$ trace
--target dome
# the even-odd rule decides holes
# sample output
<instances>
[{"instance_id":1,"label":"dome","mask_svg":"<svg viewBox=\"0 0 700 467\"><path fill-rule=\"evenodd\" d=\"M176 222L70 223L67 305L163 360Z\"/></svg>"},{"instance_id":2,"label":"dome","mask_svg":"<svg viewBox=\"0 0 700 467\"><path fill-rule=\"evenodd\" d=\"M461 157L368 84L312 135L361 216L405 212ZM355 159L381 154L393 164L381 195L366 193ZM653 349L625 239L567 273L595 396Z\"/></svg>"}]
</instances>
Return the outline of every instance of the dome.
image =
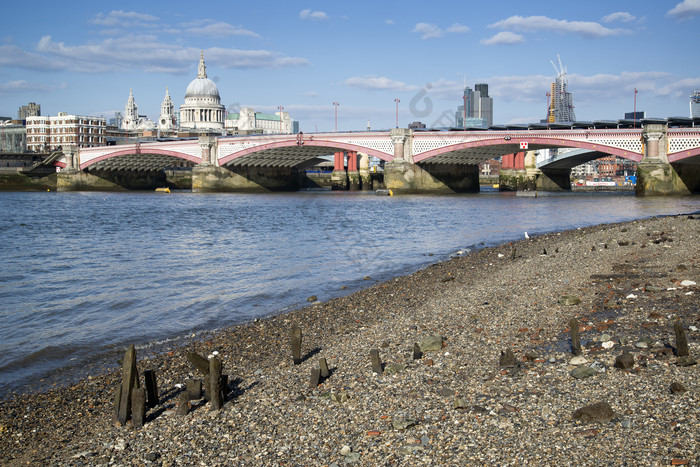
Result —
<instances>
[{"instance_id":1,"label":"dome","mask_svg":"<svg viewBox=\"0 0 700 467\"><path fill-rule=\"evenodd\" d=\"M185 98L192 97L215 97L218 101L220 98L218 89L214 82L205 77L201 78L199 77L191 81L186 90Z\"/></svg>"}]
</instances>

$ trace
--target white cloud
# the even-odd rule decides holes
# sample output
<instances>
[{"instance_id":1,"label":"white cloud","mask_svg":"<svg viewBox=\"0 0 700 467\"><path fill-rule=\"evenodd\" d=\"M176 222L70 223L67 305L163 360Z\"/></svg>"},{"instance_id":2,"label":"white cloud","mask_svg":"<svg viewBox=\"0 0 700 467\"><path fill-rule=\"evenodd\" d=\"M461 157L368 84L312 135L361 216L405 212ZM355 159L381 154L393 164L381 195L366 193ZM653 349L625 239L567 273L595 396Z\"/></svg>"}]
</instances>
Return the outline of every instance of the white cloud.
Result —
<instances>
[{"instance_id":1,"label":"white cloud","mask_svg":"<svg viewBox=\"0 0 700 467\"><path fill-rule=\"evenodd\" d=\"M47 71L54 71L67 69L68 65L62 61L49 58L39 54L28 52L15 45L0 46L0 65L21 68L30 70Z\"/></svg>"},{"instance_id":2,"label":"white cloud","mask_svg":"<svg viewBox=\"0 0 700 467\"><path fill-rule=\"evenodd\" d=\"M109 14L99 13L89 21L90 23L103 26L116 27L129 27L142 25L144 23L151 23L156 21L160 18L151 15L138 13L132 11L112 10Z\"/></svg>"},{"instance_id":3,"label":"white cloud","mask_svg":"<svg viewBox=\"0 0 700 467\"><path fill-rule=\"evenodd\" d=\"M470 31L469 27L458 23L454 23L454 24L447 28L445 32L452 33L466 33Z\"/></svg>"},{"instance_id":4,"label":"white cloud","mask_svg":"<svg viewBox=\"0 0 700 467\"><path fill-rule=\"evenodd\" d=\"M592 38L598 38L631 33L631 31L626 29L613 29L607 28L596 22L571 21L554 19L544 16L536 16L524 17L516 15L490 25L488 27L503 29L508 29L523 32L535 32L545 30L560 33L572 33L580 36Z\"/></svg>"},{"instance_id":5,"label":"white cloud","mask_svg":"<svg viewBox=\"0 0 700 467\"><path fill-rule=\"evenodd\" d=\"M370 77L354 77L348 78L345 82L346 86L354 87L366 90L387 90L400 92L405 91L412 91L419 88L416 86L407 84L403 82L394 80L384 77L368 76Z\"/></svg>"},{"instance_id":6,"label":"white cloud","mask_svg":"<svg viewBox=\"0 0 700 467\"><path fill-rule=\"evenodd\" d=\"M605 16L601 20L606 23L618 21L626 23L638 19L633 15L627 12L616 12Z\"/></svg>"},{"instance_id":7,"label":"white cloud","mask_svg":"<svg viewBox=\"0 0 700 467\"><path fill-rule=\"evenodd\" d=\"M385 23L389 25L391 25L395 24L395 21L392 19L389 19L385 20Z\"/></svg>"},{"instance_id":8,"label":"white cloud","mask_svg":"<svg viewBox=\"0 0 700 467\"><path fill-rule=\"evenodd\" d=\"M666 13L666 15L676 19L681 20L689 19L695 16L700 15L700 0L684 0Z\"/></svg>"},{"instance_id":9,"label":"white cloud","mask_svg":"<svg viewBox=\"0 0 700 467\"><path fill-rule=\"evenodd\" d=\"M15 93L22 92L42 93L54 91L60 89L65 89L67 86L64 82L59 85L47 85L43 83L31 83L25 80L17 80L4 83L0 83L0 95L11 95Z\"/></svg>"},{"instance_id":10,"label":"white cloud","mask_svg":"<svg viewBox=\"0 0 700 467\"><path fill-rule=\"evenodd\" d=\"M492 37L485 39L483 39L479 42L484 45L509 45L518 44L524 42L525 40L524 36L508 31L504 31L498 33Z\"/></svg>"},{"instance_id":11,"label":"white cloud","mask_svg":"<svg viewBox=\"0 0 700 467\"><path fill-rule=\"evenodd\" d=\"M163 72L180 74L190 72L193 63L197 62L200 53L198 49L160 41L154 36L146 35L140 36L131 35L123 37L107 39L99 42L75 46L53 41L52 36L43 36L36 50L52 59L59 59L65 63L65 68L75 71L93 73L132 70L142 70L148 72ZM217 48L205 49L205 58L220 67L225 68L274 68L309 65L308 59L296 57L288 57L273 51L263 50L248 50Z\"/></svg>"},{"instance_id":12,"label":"white cloud","mask_svg":"<svg viewBox=\"0 0 700 467\"><path fill-rule=\"evenodd\" d=\"M440 38L446 33L466 33L470 31L470 27L457 23L451 24L451 26L444 30L432 23L417 23L413 29L412 32L420 34L422 39Z\"/></svg>"},{"instance_id":13,"label":"white cloud","mask_svg":"<svg viewBox=\"0 0 700 467\"><path fill-rule=\"evenodd\" d=\"M412 31L412 32L421 34L421 39L437 38L442 36L443 32L437 25L430 23L417 23Z\"/></svg>"},{"instance_id":14,"label":"white cloud","mask_svg":"<svg viewBox=\"0 0 700 467\"><path fill-rule=\"evenodd\" d=\"M212 20L203 20L193 23L188 23L189 29L188 27L185 31L193 35L215 37L230 36L247 36L259 38L260 35L252 31L234 26L228 23Z\"/></svg>"},{"instance_id":15,"label":"white cloud","mask_svg":"<svg viewBox=\"0 0 700 467\"><path fill-rule=\"evenodd\" d=\"M310 9L305 9L300 12L300 18L302 19L321 20L325 20L329 19L327 13L320 11L313 11Z\"/></svg>"}]
</instances>

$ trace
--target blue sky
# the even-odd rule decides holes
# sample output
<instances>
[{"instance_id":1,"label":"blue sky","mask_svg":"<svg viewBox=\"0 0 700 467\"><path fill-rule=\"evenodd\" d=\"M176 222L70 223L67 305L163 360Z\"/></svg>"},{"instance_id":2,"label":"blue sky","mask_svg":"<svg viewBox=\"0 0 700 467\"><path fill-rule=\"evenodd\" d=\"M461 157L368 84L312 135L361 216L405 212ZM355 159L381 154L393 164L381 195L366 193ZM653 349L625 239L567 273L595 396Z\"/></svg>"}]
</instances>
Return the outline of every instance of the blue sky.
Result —
<instances>
[{"instance_id":1,"label":"blue sky","mask_svg":"<svg viewBox=\"0 0 700 467\"><path fill-rule=\"evenodd\" d=\"M546 114L546 94L556 72L550 62L560 56L568 74L578 120L617 119L633 109L635 87L638 91L637 107L651 117L688 116L689 95L700 86L700 0L587 2L502 0L497 2L403 1L304 2L170 1L144 2L36 2L8 2L0 19L0 115L16 118L18 107L32 101L41 104L43 116L61 112L112 117L115 111L123 111L132 88L140 113L156 119L167 86L177 109L183 103L186 86L196 75L200 50L204 51L209 79L216 81L223 103L228 107L252 106L259 111L272 112L282 105L306 132L334 130L334 101L338 102L338 130L363 130L369 118L372 129L395 127L397 97L399 101L399 126L415 121L442 126L452 124L465 82L470 87L485 81L494 100L494 123L523 123L541 120Z\"/></svg>"}]
</instances>

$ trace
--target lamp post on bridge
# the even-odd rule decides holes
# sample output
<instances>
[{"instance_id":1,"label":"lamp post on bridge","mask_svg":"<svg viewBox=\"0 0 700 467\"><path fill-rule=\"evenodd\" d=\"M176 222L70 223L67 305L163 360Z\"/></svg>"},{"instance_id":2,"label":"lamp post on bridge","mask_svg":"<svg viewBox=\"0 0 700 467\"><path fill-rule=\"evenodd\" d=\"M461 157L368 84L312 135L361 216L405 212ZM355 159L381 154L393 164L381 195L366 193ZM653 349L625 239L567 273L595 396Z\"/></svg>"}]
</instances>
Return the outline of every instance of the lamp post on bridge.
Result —
<instances>
[{"instance_id":1,"label":"lamp post on bridge","mask_svg":"<svg viewBox=\"0 0 700 467\"><path fill-rule=\"evenodd\" d=\"M396 103L396 128L399 128L398 123L398 111L400 99L399 98L395 98L394 100Z\"/></svg>"},{"instance_id":2,"label":"lamp post on bridge","mask_svg":"<svg viewBox=\"0 0 700 467\"><path fill-rule=\"evenodd\" d=\"M333 104L335 108L335 131L337 134L337 110L339 103L336 101L334 101Z\"/></svg>"}]
</instances>

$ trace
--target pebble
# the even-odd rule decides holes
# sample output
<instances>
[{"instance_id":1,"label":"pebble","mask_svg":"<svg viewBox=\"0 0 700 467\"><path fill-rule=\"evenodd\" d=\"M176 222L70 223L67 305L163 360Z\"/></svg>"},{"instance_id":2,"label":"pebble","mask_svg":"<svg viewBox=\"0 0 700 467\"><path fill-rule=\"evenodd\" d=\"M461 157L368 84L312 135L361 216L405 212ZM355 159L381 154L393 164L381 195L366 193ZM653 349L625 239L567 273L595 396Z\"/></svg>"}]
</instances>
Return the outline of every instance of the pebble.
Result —
<instances>
[{"instance_id":1,"label":"pebble","mask_svg":"<svg viewBox=\"0 0 700 467\"><path fill-rule=\"evenodd\" d=\"M569 362L572 365L577 365L575 366L582 365L588 363L588 360L583 356L579 355L572 358Z\"/></svg>"}]
</instances>

